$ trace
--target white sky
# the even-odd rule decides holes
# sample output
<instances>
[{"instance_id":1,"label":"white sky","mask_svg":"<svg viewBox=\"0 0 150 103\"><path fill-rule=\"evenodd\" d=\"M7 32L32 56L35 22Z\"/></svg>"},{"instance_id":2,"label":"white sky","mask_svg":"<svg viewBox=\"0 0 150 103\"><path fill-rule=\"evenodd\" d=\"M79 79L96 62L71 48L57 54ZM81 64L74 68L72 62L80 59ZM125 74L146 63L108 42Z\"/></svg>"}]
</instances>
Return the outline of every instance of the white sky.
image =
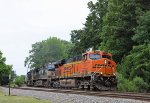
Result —
<instances>
[{"instance_id":1,"label":"white sky","mask_svg":"<svg viewBox=\"0 0 150 103\"><path fill-rule=\"evenodd\" d=\"M26 74L27 68L24 67L24 63L25 57L29 56L29 50L31 50L31 45L36 42L46 39L51 36L53 36L69 41L70 39L70 35L71 30L80 29L83 27L83 23L85 23L86 18L89 13L89 9L87 7L87 3L91 0L0 0L0 49L3 53L3 56L7 59L6 63L12 65L13 65L13 69L15 70L18 75ZM91 1L95 1L97 0L93 0Z\"/></svg>"}]
</instances>

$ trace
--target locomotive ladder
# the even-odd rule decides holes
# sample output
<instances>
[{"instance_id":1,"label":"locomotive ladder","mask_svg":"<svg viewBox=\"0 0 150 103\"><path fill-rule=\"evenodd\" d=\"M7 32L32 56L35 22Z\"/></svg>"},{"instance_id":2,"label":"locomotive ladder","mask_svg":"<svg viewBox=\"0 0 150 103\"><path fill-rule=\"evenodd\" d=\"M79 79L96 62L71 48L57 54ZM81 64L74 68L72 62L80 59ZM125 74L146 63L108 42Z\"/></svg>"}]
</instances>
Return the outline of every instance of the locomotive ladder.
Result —
<instances>
[{"instance_id":1,"label":"locomotive ladder","mask_svg":"<svg viewBox=\"0 0 150 103\"><path fill-rule=\"evenodd\" d=\"M91 75L90 86L90 90L93 90L93 82L95 78L96 73L98 73L99 72L101 68L98 68L97 71L92 74Z\"/></svg>"},{"instance_id":2,"label":"locomotive ladder","mask_svg":"<svg viewBox=\"0 0 150 103\"><path fill-rule=\"evenodd\" d=\"M91 75L91 81L95 79L94 78L97 72L98 73L99 72L101 68L97 68L99 69Z\"/></svg>"}]
</instances>

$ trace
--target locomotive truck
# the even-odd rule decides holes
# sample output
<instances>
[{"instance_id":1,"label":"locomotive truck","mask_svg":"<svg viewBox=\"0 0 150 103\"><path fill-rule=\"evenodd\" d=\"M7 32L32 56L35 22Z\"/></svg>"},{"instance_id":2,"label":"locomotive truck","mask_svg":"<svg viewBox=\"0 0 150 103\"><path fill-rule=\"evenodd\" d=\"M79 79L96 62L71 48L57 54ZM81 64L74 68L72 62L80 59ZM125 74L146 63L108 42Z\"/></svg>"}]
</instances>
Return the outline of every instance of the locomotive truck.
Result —
<instances>
[{"instance_id":1,"label":"locomotive truck","mask_svg":"<svg viewBox=\"0 0 150 103\"><path fill-rule=\"evenodd\" d=\"M49 64L43 68L38 68L30 70L27 74L27 85L30 86L40 86L56 88L73 88L88 89L93 90L91 89L106 90L115 90L116 88L117 83L116 74L116 64L112 59L112 55L109 53L103 51L97 50L93 51L88 51L84 53L83 52L81 56L77 56L73 58L67 59L63 59Z\"/></svg>"}]
</instances>

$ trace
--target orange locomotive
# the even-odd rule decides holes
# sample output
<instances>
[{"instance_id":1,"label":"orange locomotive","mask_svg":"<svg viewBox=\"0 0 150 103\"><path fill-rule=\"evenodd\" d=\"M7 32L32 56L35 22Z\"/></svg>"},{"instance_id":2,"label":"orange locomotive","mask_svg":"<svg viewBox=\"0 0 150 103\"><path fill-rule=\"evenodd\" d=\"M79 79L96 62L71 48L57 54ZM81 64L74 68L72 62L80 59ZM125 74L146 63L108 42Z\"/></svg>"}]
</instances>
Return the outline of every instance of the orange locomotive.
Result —
<instances>
[{"instance_id":1,"label":"orange locomotive","mask_svg":"<svg viewBox=\"0 0 150 103\"><path fill-rule=\"evenodd\" d=\"M69 62L62 65L57 66L56 73L59 79L58 80L53 83L58 85L55 87L71 87L84 88L93 89L95 88L101 90L112 90L116 89L117 82L116 77L116 64L112 59L112 55L109 53L97 50L98 51L90 51L82 54L82 59L80 60L73 60L73 62Z\"/></svg>"}]
</instances>

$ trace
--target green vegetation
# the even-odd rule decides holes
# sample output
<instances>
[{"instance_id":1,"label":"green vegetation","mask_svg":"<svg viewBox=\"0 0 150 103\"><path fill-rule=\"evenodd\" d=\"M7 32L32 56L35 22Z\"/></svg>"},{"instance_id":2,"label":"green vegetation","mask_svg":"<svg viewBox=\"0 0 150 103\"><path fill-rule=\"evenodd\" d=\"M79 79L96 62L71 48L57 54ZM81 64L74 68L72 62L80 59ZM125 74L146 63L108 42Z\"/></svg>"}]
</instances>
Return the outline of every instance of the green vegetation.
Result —
<instances>
[{"instance_id":1,"label":"green vegetation","mask_svg":"<svg viewBox=\"0 0 150 103\"><path fill-rule=\"evenodd\" d=\"M130 80L125 78L121 75L119 75L119 79L118 83L119 81L118 88L121 92L122 91L127 92L125 91L132 92L146 92L147 91L149 86L148 83L144 82L144 80L140 77L136 77L132 79L134 80Z\"/></svg>"},{"instance_id":2,"label":"green vegetation","mask_svg":"<svg viewBox=\"0 0 150 103\"><path fill-rule=\"evenodd\" d=\"M12 68L12 65L8 65L5 63L6 59L6 58L2 56L2 52L0 50L0 85L8 85L9 80L8 77L9 79L9 74L11 74L11 78L10 83L11 81L11 86L22 86L20 85L24 84L25 78L25 76L21 75L23 76L16 76L16 75Z\"/></svg>"},{"instance_id":3,"label":"green vegetation","mask_svg":"<svg viewBox=\"0 0 150 103\"><path fill-rule=\"evenodd\" d=\"M14 83L13 81L14 85L20 86L24 84L25 82L25 76L23 75L19 76L17 76L14 81Z\"/></svg>"},{"instance_id":4,"label":"green vegetation","mask_svg":"<svg viewBox=\"0 0 150 103\"><path fill-rule=\"evenodd\" d=\"M7 65L6 62L5 64L6 58L2 56L3 54L0 50L0 84L5 84L6 82L4 77L7 77L10 73L12 69L12 66L11 65Z\"/></svg>"},{"instance_id":5,"label":"green vegetation","mask_svg":"<svg viewBox=\"0 0 150 103\"><path fill-rule=\"evenodd\" d=\"M146 92L150 91L150 0L99 0L95 3L91 2L88 3L88 7L90 10L90 12L86 19L84 27L78 30L72 30L70 34L71 36L71 43L66 41L61 40L56 38L49 38L46 40L33 44L29 57L26 58L25 63L26 67L27 65L31 68L41 68L48 63L51 62L68 57L71 57L71 55L76 55L80 54L84 50L90 47L94 47L94 49L99 49L108 52L112 53L114 61L119 65L117 65L118 79L118 90L122 91L139 92Z\"/></svg>"},{"instance_id":6,"label":"green vegetation","mask_svg":"<svg viewBox=\"0 0 150 103\"><path fill-rule=\"evenodd\" d=\"M27 97L15 96L8 96L4 95L0 90L0 103L51 103L48 101L44 100L40 100L32 98Z\"/></svg>"},{"instance_id":7,"label":"green vegetation","mask_svg":"<svg viewBox=\"0 0 150 103\"><path fill-rule=\"evenodd\" d=\"M25 61L25 66L28 66L30 68L41 68L48 64L49 63L54 62L63 58L69 57L68 56L68 55L70 44L69 42L62 40L59 39L55 37L50 38L52 37L49 38L46 40L41 41L43 42L38 42L32 45L32 50L30 52L29 58L28 56Z\"/></svg>"},{"instance_id":8,"label":"green vegetation","mask_svg":"<svg viewBox=\"0 0 150 103\"><path fill-rule=\"evenodd\" d=\"M150 11L145 11L141 17L140 15L137 21L138 24L135 30L135 34L132 38L132 39L135 43L136 44L130 52L122 61L122 62L119 67L118 70L124 77L125 78L129 80L129 81L134 83L136 89L131 91L142 92L150 91L150 57ZM121 82L119 85L123 85ZM119 90L122 90L122 88L119 88ZM126 87L125 85L124 87Z\"/></svg>"}]
</instances>

